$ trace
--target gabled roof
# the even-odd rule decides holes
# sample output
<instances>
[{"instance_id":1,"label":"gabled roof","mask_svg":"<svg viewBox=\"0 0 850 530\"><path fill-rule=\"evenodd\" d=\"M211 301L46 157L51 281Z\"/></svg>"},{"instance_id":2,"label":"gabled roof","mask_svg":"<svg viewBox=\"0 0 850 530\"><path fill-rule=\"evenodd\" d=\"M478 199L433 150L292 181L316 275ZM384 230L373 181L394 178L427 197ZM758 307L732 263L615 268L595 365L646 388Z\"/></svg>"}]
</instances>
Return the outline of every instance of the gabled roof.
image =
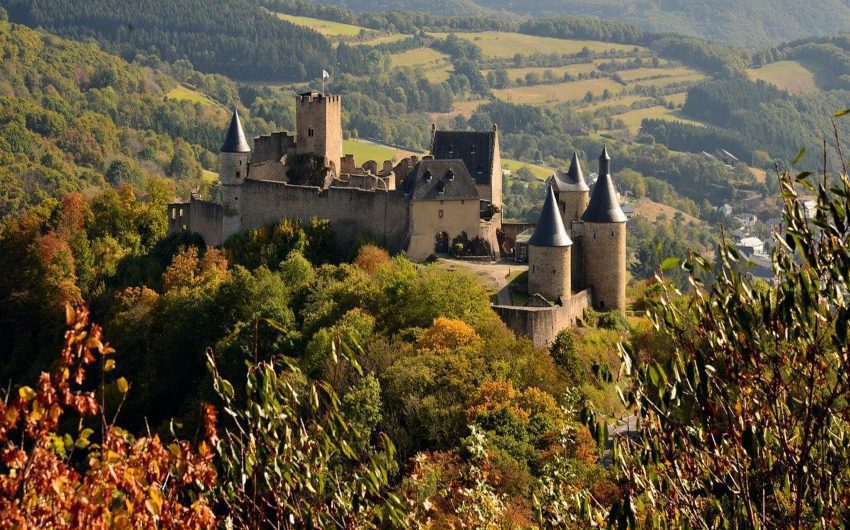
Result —
<instances>
[{"instance_id":1,"label":"gabled roof","mask_svg":"<svg viewBox=\"0 0 850 530\"><path fill-rule=\"evenodd\" d=\"M620 206L615 188L610 173L610 157L607 152L607 148L604 148L599 160L599 176L596 182L587 208L581 218L582 221L596 223L617 223L626 222L627 218Z\"/></svg>"},{"instance_id":2,"label":"gabled roof","mask_svg":"<svg viewBox=\"0 0 850 530\"><path fill-rule=\"evenodd\" d=\"M547 193L541 213L533 235L527 243L534 246L561 247L572 245L572 241L565 230L562 217L558 208L553 189L547 185Z\"/></svg>"},{"instance_id":3,"label":"gabled roof","mask_svg":"<svg viewBox=\"0 0 850 530\"><path fill-rule=\"evenodd\" d=\"M408 193L414 201L443 200L479 200L479 194L475 187L475 183L462 160L446 160L424 159L417 163L410 175L406 180Z\"/></svg>"},{"instance_id":4,"label":"gabled roof","mask_svg":"<svg viewBox=\"0 0 850 530\"><path fill-rule=\"evenodd\" d=\"M492 173L496 135L495 131L484 132L464 131L439 131L435 131L431 152L435 159L443 160L448 159L461 159L466 166L469 173L475 180L477 184L485 185L489 184Z\"/></svg>"},{"instance_id":5,"label":"gabled roof","mask_svg":"<svg viewBox=\"0 0 850 530\"><path fill-rule=\"evenodd\" d=\"M564 191L590 191L585 179L576 152L574 151L570 167L566 173L556 172L553 176L553 181L559 192Z\"/></svg>"},{"instance_id":6,"label":"gabled roof","mask_svg":"<svg viewBox=\"0 0 850 530\"><path fill-rule=\"evenodd\" d=\"M228 153L246 153L250 151L237 111L234 110L226 136L220 151Z\"/></svg>"}]
</instances>

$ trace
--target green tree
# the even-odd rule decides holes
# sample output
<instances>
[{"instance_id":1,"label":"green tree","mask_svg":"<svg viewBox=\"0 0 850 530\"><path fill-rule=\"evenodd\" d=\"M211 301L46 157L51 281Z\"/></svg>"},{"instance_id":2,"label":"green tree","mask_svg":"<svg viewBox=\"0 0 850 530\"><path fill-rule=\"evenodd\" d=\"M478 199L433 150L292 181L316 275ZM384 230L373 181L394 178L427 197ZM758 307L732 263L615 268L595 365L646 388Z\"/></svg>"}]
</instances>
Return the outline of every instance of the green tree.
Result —
<instances>
[{"instance_id":1,"label":"green tree","mask_svg":"<svg viewBox=\"0 0 850 530\"><path fill-rule=\"evenodd\" d=\"M615 470L625 495L606 511L610 524L635 527L837 528L848 521L850 490L850 285L846 271L850 270L850 181L845 174L828 179L835 185L812 184L808 173L781 177L786 233L777 237L773 260L778 274L776 284L755 283L736 264L742 259L732 247L720 249L716 280L709 289L702 286L697 271L710 269L708 262L696 257L686 264L696 289L684 300L668 289L658 302L651 302L651 319L675 347L667 359L646 359L626 344L622 358L624 371L631 376L625 401L637 412L640 437L616 437L613 450ZM795 183L805 187L818 196L817 217L809 222L799 207ZM591 421L598 431L605 423Z\"/></svg>"}]
</instances>

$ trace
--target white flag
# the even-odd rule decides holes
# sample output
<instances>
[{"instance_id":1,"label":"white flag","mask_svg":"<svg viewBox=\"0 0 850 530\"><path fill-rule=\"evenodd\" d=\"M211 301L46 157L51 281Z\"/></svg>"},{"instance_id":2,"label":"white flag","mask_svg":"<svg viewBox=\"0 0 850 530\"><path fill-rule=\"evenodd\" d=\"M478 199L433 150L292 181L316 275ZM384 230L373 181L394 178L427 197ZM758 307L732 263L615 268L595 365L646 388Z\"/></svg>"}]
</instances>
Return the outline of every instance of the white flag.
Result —
<instances>
[{"instance_id":1,"label":"white flag","mask_svg":"<svg viewBox=\"0 0 850 530\"><path fill-rule=\"evenodd\" d=\"M329 78L330 76L330 75L327 71L323 69L322 72L322 79L324 80Z\"/></svg>"}]
</instances>

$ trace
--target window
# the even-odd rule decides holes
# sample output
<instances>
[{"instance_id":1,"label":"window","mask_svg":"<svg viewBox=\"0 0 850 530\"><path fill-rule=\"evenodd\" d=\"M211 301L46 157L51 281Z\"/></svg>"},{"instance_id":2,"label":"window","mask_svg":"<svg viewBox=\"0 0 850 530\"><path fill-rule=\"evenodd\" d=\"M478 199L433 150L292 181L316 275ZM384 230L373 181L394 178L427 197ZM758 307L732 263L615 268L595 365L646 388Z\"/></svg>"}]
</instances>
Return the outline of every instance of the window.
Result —
<instances>
[{"instance_id":1,"label":"window","mask_svg":"<svg viewBox=\"0 0 850 530\"><path fill-rule=\"evenodd\" d=\"M451 155L452 155L454 151L453 147L454 146L450 144L448 147L448 154Z\"/></svg>"},{"instance_id":2,"label":"window","mask_svg":"<svg viewBox=\"0 0 850 530\"><path fill-rule=\"evenodd\" d=\"M240 171L236 171L236 179L242 178L241 177L241 173Z\"/></svg>"},{"instance_id":3,"label":"window","mask_svg":"<svg viewBox=\"0 0 850 530\"><path fill-rule=\"evenodd\" d=\"M439 218L443 218L444 214L444 210L440 209L439 211L438 209L438 216Z\"/></svg>"},{"instance_id":4,"label":"window","mask_svg":"<svg viewBox=\"0 0 850 530\"><path fill-rule=\"evenodd\" d=\"M470 147L470 154L474 155L476 153L476 149L474 145Z\"/></svg>"},{"instance_id":5,"label":"window","mask_svg":"<svg viewBox=\"0 0 850 530\"><path fill-rule=\"evenodd\" d=\"M308 137L314 137L314 129L312 128L308 128Z\"/></svg>"}]
</instances>

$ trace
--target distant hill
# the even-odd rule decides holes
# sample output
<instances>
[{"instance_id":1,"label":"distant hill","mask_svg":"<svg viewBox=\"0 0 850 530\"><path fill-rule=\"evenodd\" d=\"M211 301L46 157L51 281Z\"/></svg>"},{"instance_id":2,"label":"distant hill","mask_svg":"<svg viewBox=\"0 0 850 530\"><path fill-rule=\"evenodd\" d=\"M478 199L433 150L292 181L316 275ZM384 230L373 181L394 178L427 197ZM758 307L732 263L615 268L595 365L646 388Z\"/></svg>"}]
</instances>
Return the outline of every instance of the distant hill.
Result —
<instances>
[{"instance_id":1,"label":"distant hill","mask_svg":"<svg viewBox=\"0 0 850 530\"><path fill-rule=\"evenodd\" d=\"M129 59L138 52L152 53L169 62L187 58L197 70L220 73L242 80L300 81L321 75L321 66L333 52L330 43L315 31L280 20L248 0L0 0L0 5L8 11L11 21L42 29L77 40L95 39L107 50Z\"/></svg>"},{"instance_id":2,"label":"distant hill","mask_svg":"<svg viewBox=\"0 0 850 530\"><path fill-rule=\"evenodd\" d=\"M379 11L406 9L444 15L468 14L477 15L482 7L494 11L507 11L521 15L538 17L572 15L590 15L605 18L631 21L650 31L664 33L669 32L699 36L710 40L743 45L771 45L794 39L818 35L831 35L846 31L850 26L850 3L846 0L812 0L805 2L790 0L539 0L532 2L521 0L443 0L432 1L396 0L318 0L324 3L344 6L355 11Z\"/></svg>"}]
</instances>

